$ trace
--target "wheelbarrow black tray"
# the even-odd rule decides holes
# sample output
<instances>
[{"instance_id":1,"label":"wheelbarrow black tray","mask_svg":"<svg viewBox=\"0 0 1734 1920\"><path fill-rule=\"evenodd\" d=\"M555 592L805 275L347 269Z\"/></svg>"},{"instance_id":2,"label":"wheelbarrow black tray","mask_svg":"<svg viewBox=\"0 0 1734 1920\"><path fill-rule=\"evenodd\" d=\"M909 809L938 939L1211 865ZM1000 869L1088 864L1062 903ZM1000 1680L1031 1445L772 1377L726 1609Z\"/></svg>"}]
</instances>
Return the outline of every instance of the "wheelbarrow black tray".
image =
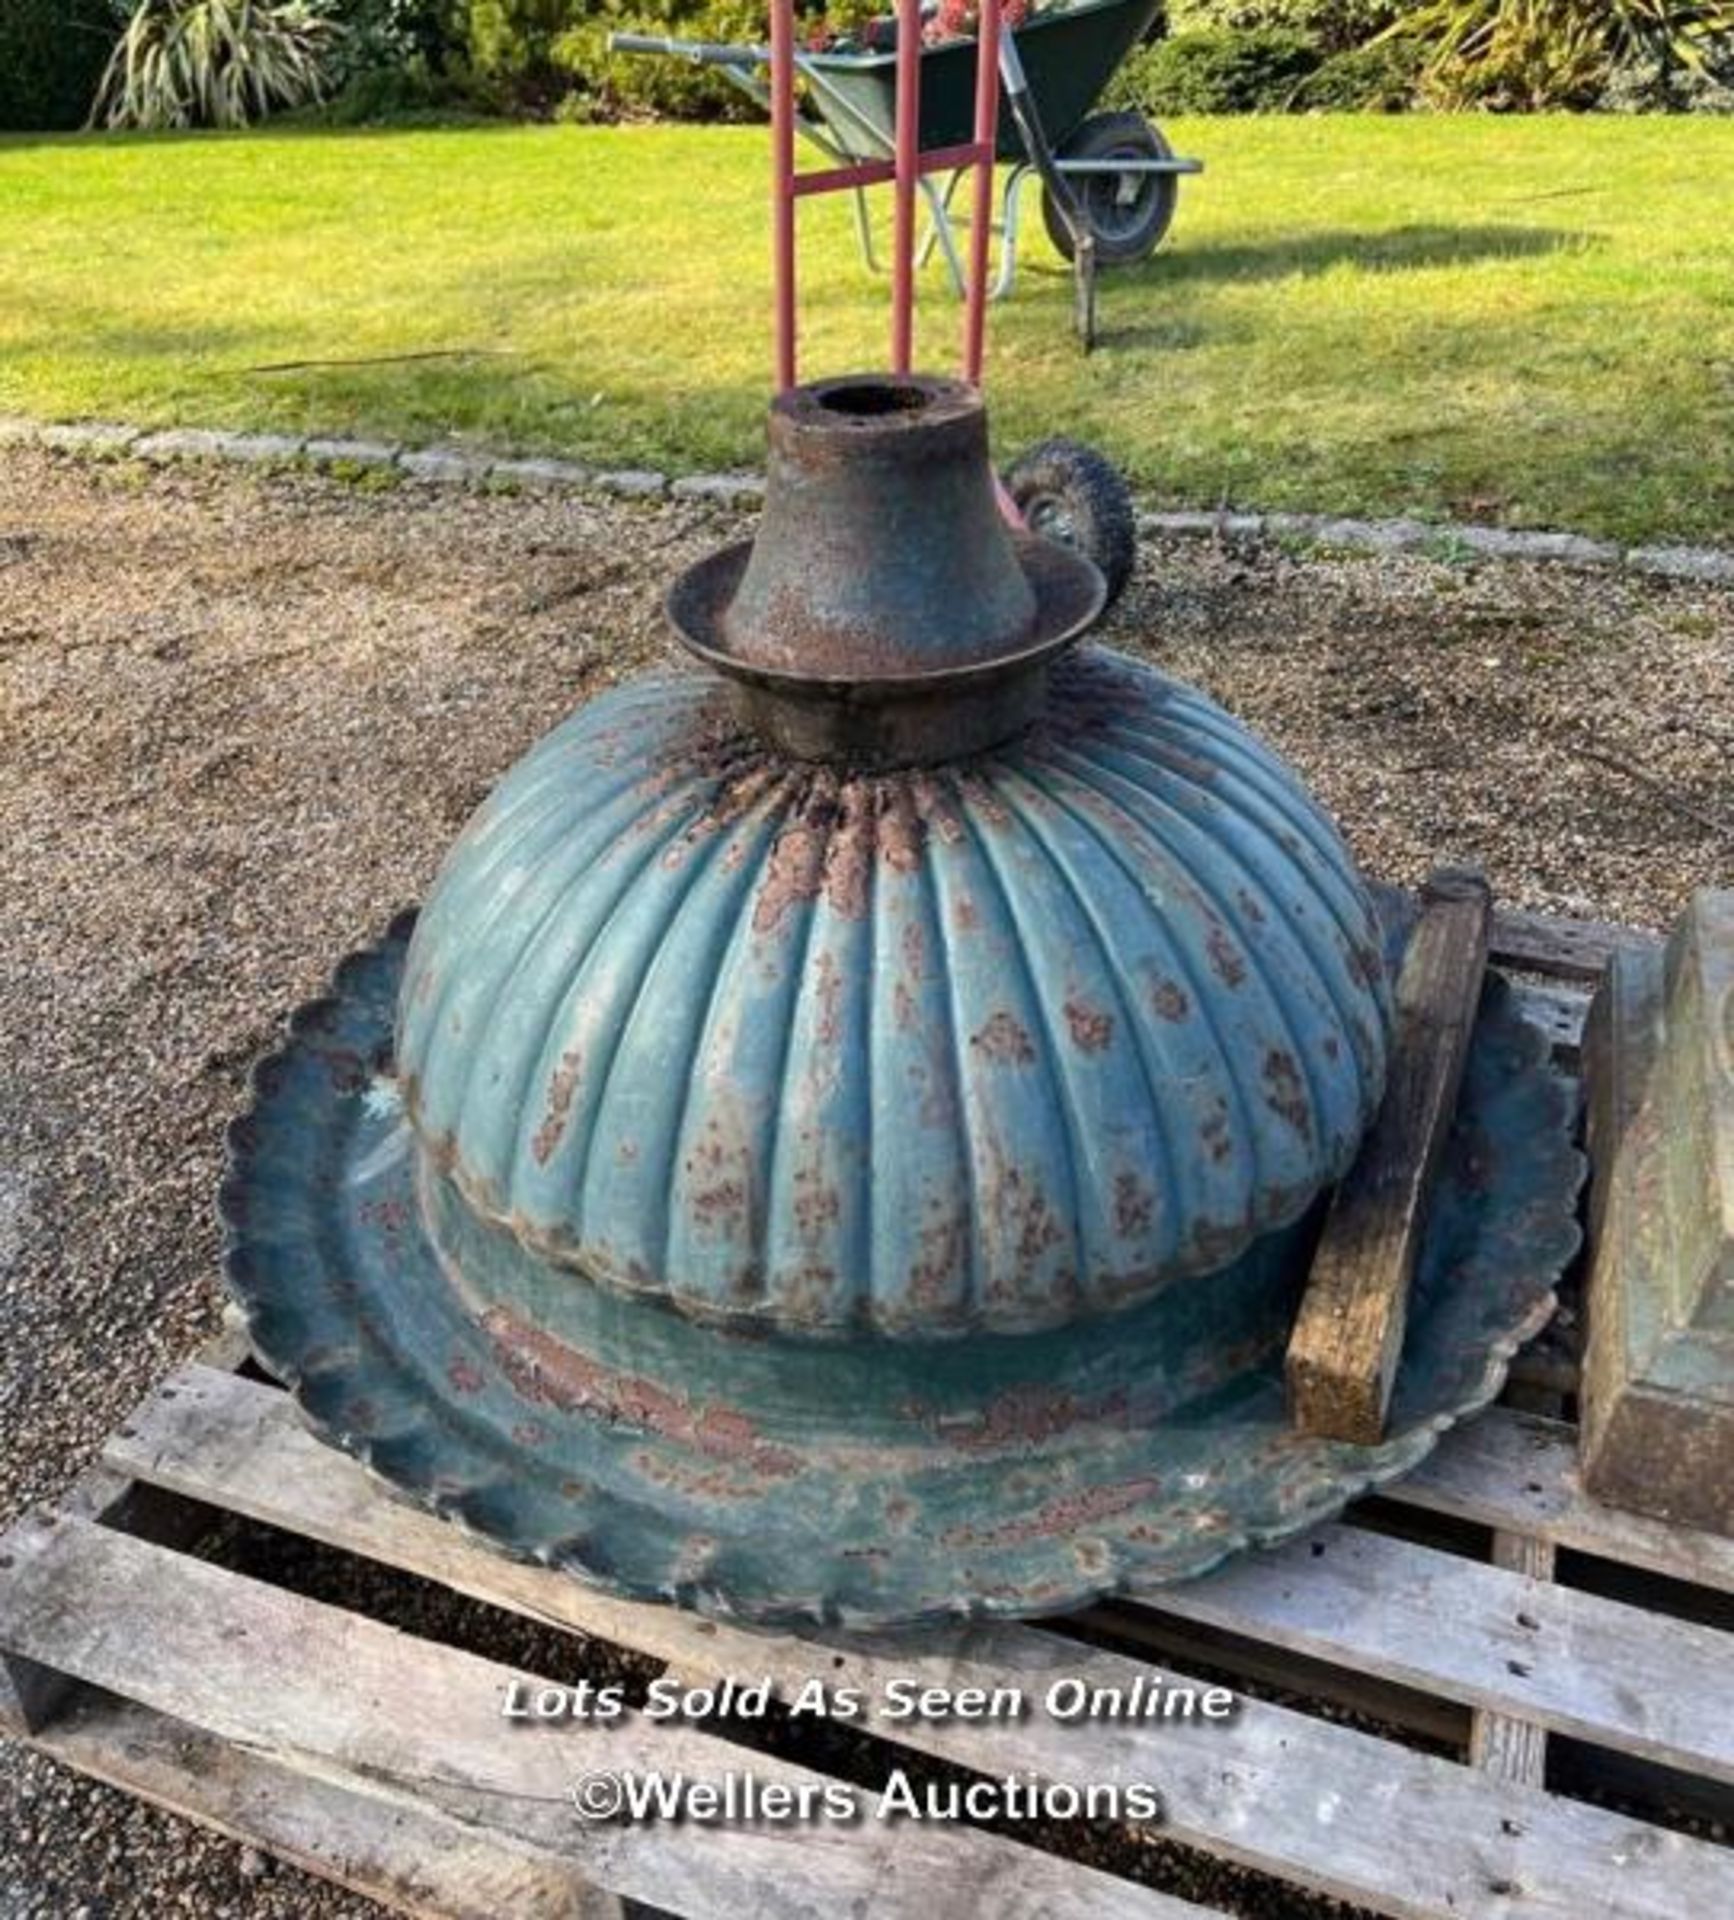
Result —
<instances>
[{"instance_id":1,"label":"wheelbarrow black tray","mask_svg":"<svg viewBox=\"0 0 1734 1920\"><path fill-rule=\"evenodd\" d=\"M1050 142L1058 149L1086 116L1123 59L1138 44L1156 16L1162 0L1085 0L1035 16L1013 35L1042 125ZM895 125L896 55L891 51L807 55L804 64L821 75L837 102L820 97L815 103L834 137L852 153L877 155L853 120L857 114L889 147ZM973 137L976 41L964 38L922 51L920 141L924 150L962 145ZM1002 102L997 141L1000 160L1026 160L1024 145ZM838 113L839 100L854 113Z\"/></svg>"}]
</instances>

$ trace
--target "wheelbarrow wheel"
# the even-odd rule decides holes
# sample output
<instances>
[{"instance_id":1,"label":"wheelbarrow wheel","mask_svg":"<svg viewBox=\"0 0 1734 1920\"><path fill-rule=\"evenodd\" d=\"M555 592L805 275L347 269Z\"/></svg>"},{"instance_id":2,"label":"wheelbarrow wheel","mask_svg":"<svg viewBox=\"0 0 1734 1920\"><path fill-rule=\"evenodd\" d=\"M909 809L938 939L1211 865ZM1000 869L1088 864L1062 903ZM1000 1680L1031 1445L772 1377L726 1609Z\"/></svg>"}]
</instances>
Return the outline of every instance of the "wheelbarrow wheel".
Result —
<instances>
[{"instance_id":1,"label":"wheelbarrow wheel","mask_svg":"<svg viewBox=\"0 0 1734 1920\"><path fill-rule=\"evenodd\" d=\"M1133 571L1136 552L1136 528L1130 492L1120 471L1096 449L1070 439L1054 438L1035 446L1014 462L1005 475L1006 488L1031 531L1078 551L1096 565L1107 581L1109 607L1119 598Z\"/></svg>"},{"instance_id":2,"label":"wheelbarrow wheel","mask_svg":"<svg viewBox=\"0 0 1734 1920\"><path fill-rule=\"evenodd\" d=\"M1171 227L1179 192L1175 174L1107 173L1072 174L1066 181L1093 235L1100 265L1127 264L1144 260L1153 253ZM1059 153L1062 160L1172 159L1172 149L1159 131L1136 112L1110 112L1087 117ZM1065 259L1072 260L1075 250L1072 232L1051 191L1044 188L1042 206L1045 226L1054 245Z\"/></svg>"}]
</instances>

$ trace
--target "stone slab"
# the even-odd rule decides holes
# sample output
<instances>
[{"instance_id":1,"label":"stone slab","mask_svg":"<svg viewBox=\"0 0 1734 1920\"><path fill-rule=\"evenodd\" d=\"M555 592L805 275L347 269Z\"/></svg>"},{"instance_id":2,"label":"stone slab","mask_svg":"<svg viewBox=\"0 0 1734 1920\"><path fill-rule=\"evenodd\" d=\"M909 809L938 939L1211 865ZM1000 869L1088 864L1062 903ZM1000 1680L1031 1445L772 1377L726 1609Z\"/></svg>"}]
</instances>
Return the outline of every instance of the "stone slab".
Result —
<instances>
[{"instance_id":1,"label":"stone slab","mask_svg":"<svg viewBox=\"0 0 1734 1920\"><path fill-rule=\"evenodd\" d=\"M399 457L399 449L387 443L345 438L316 438L307 441L304 449L305 457L321 464L383 467L393 465Z\"/></svg>"},{"instance_id":2,"label":"stone slab","mask_svg":"<svg viewBox=\"0 0 1734 1920\"><path fill-rule=\"evenodd\" d=\"M1662 954L1618 953L1585 1030L1590 1152L1597 1177L1592 1191L1588 1337L1582 1388L1585 1482L1600 1499L1683 1524L1734 1535L1734 892L1698 894Z\"/></svg>"},{"instance_id":3,"label":"stone slab","mask_svg":"<svg viewBox=\"0 0 1734 1920\"><path fill-rule=\"evenodd\" d=\"M424 448L404 452L400 457L399 464L404 472L413 478L431 483L462 486L478 484L487 476L491 464L487 459L446 448Z\"/></svg>"},{"instance_id":4,"label":"stone slab","mask_svg":"<svg viewBox=\"0 0 1734 1920\"><path fill-rule=\"evenodd\" d=\"M138 428L107 422L83 421L47 424L38 429L33 436L39 444L52 450L99 455L116 455L126 452L138 442L140 435Z\"/></svg>"},{"instance_id":5,"label":"stone slab","mask_svg":"<svg viewBox=\"0 0 1734 1920\"><path fill-rule=\"evenodd\" d=\"M581 488L591 483L592 475L589 469L578 463L546 457L518 457L495 460L490 466L489 480L533 490L564 490Z\"/></svg>"}]
</instances>

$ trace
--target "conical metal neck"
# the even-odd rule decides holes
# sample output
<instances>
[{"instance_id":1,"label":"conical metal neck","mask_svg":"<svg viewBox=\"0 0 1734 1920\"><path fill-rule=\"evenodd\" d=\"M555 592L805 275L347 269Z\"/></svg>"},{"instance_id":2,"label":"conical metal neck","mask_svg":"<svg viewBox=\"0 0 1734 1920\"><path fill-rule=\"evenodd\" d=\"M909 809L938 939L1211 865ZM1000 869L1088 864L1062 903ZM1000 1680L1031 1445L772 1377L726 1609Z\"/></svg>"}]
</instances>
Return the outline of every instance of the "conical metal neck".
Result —
<instances>
[{"instance_id":1,"label":"conical metal neck","mask_svg":"<svg viewBox=\"0 0 1734 1920\"><path fill-rule=\"evenodd\" d=\"M702 561L679 579L668 599L669 618L683 643L733 682L749 720L781 748L802 757L879 764L921 763L979 751L1026 727L1041 709L1047 660L1094 621L1103 599L1100 577L1087 561L1010 528L1000 511L990 463L985 409L973 387L936 377L860 375L792 389L770 408L766 505L757 539Z\"/></svg>"}]
</instances>

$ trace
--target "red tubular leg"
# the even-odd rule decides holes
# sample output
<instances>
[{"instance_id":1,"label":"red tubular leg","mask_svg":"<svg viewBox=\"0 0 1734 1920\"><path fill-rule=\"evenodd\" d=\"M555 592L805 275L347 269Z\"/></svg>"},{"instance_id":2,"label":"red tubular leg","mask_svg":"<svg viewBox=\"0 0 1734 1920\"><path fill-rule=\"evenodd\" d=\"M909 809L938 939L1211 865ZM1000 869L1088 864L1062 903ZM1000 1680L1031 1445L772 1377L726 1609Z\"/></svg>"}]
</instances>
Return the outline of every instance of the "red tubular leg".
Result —
<instances>
[{"instance_id":1,"label":"red tubular leg","mask_svg":"<svg viewBox=\"0 0 1734 1920\"><path fill-rule=\"evenodd\" d=\"M795 256L795 195L794 15L793 0L771 0L770 16L773 225L775 329L775 382L779 393L794 386L797 378Z\"/></svg>"},{"instance_id":2,"label":"red tubular leg","mask_svg":"<svg viewBox=\"0 0 1734 1920\"><path fill-rule=\"evenodd\" d=\"M1001 0L981 0L977 61L975 116L975 140L980 151L974 167L973 204L965 320L964 377L979 388L983 370L991 229L994 194L994 166L999 100L999 51L1002 28Z\"/></svg>"},{"instance_id":3,"label":"red tubular leg","mask_svg":"<svg viewBox=\"0 0 1734 1920\"><path fill-rule=\"evenodd\" d=\"M919 110L921 31L920 0L897 0L897 24L894 217L891 359L893 372L903 374L911 370L913 350L915 228L917 182L920 169Z\"/></svg>"}]
</instances>

